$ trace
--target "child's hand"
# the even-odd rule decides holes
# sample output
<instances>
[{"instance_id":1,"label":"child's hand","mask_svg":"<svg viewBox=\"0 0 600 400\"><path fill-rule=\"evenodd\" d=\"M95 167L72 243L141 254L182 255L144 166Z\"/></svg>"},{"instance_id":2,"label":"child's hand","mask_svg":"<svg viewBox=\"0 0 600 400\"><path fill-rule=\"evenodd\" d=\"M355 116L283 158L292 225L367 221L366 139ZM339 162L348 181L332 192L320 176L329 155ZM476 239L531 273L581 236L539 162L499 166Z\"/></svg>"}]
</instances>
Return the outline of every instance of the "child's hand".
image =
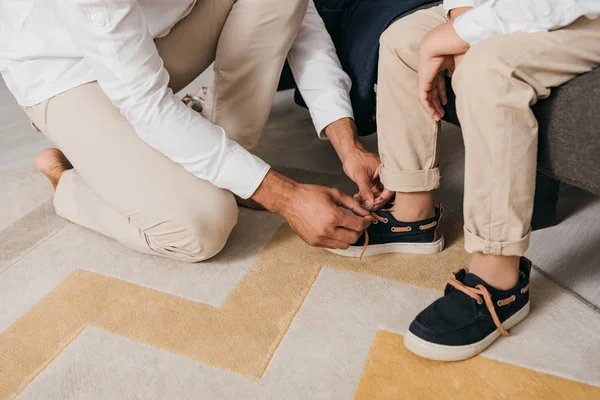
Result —
<instances>
[{"instance_id":1,"label":"child's hand","mask_svg":"<svg viewBox=\"0 0 600 400\"><path fill-rule=\"evenodd\" d=\"M447 94L445 81L443 71L447 69L453 69L454 65L454 60L453 56L443 55L445 56L432 56L420 50L418 62L418 94L419 102L429 114L433 117L435 121L440 121L444 115L444 107L447 103Z\"/></svg>"},{"instance_id":2,"label":"child's hand","mask_svg":"<svg viewBox=\"0 0 600 400\"><path fill-rule=\"evenodd\" d=\"M425 36L420 46L418 61L418 97L421 104L430 115L438 122L444 115L443 107L447 102L446 88L443 73L446 69L454 69L454 56L463 54L469 49L469 45L460 38L456 32L451 22L449 22L434 29Z\"/></svg>"}]
</instances>

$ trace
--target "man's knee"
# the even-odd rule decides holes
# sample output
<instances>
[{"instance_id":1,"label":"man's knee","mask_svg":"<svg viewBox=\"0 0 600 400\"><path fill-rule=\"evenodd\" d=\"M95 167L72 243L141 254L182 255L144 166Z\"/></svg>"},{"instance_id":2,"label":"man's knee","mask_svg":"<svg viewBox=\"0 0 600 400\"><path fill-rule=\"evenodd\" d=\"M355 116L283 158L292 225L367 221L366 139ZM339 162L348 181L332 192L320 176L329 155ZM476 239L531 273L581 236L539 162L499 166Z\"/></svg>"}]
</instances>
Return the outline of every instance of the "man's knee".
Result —
<instances>
[{"instance_id":1,"label":"man's knee","mask_svg":"<svg viewBox=\"0 0 600 400\"><path fill-rule=\"evenodd\" d=\"M232 231L237 222L237 207L234 216L230 214L226 219L222 219L216 223L209 226L204 220L199 221L187 228L188 236L187 253L192 258L191 262L200 262L212 258L221 252L225 246Z\"/></svg>"},{"instance_id":2,"label":"man's knee","mask_svg":"<svg viewBox=\"0 0 600 400\"><path fill-rule=\"evenodd\" d=\"M165 229L147 234L147 239L151 248L163 256L181 261L198 262L212 258L224 248L231 233L238 220L238 208L234 198L230 193L222 191L224 195L221 202L210 204L204 204L199 200L195 205L191 203L181 205L170 222L166 223Z\"/></svg>"}]
</instances>

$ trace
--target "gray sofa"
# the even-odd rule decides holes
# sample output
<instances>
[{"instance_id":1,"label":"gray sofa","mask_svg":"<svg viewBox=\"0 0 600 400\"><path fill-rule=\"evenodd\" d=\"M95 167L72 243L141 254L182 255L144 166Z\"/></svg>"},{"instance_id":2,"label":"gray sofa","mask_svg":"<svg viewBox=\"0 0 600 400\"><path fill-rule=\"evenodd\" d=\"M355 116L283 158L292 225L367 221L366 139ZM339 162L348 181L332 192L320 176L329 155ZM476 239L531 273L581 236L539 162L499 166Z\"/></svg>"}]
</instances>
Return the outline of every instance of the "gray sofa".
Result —
<instances>
[{"instance_id":1,"label":"gray sofa","mask_svg":"<svg viewBox=\"0 0 600 400\"><path fill-rule=\"evenodd\" d=\"M538 169L549 176L562 181L600 195L600 181L598 159L600 152L600 68L578 77L570 82L556 89L550 98L540 102L534 108L540 127Z\"/></svg>"}]
</instances>

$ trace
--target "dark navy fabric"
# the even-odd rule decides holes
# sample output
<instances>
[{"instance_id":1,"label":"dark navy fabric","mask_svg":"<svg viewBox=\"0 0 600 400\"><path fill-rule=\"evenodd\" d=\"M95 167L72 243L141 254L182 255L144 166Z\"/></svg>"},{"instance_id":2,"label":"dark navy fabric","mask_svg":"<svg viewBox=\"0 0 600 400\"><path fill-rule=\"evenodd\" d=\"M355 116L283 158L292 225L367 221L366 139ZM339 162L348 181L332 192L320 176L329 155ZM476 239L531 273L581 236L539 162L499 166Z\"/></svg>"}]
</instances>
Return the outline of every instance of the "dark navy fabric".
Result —
<instances>
[{"instance_id":1,"label":"dark navy fabric","mask_svg":"<svg viewBox=\"0 0 600 400\"><path fill-rule=\"evenodd\" d=\"M376 131L375 116L375 99L374 86L377 80L377 75L379 44L379 38L391 23L401 16L415 9L427 4L436 4L440 1L428 0L313 0L329 32L336 47L342 66L352 79L353 84L351 96L358 131L361 136L367 135ZM300 94L296 90L296 102L300 105L305 106Z\"/></svg>"}]
</instances>

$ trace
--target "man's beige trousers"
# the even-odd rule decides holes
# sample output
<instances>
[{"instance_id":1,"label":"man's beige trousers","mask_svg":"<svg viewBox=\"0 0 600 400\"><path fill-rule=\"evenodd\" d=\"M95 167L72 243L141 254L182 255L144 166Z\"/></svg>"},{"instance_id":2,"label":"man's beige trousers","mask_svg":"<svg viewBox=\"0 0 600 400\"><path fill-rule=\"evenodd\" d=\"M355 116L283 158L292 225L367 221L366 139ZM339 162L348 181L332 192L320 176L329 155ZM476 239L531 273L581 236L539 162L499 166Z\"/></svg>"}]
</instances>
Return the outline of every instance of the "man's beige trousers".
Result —
<instances>
[{"instance_id":1,"label":"man's beige trousers","mask_svg":"<svg viewBox=\"0 0 600 400\"><path fill-rule=\"evenodd\" d=\"M550 88L558 86L600 65L600 19L592 21L582 17L569 27L546 33L519 33L495 36L471 47L453 75L452 86L457 98L457 112L461 125L466 149L464 214L465 226L465 244L467 251L498 255L523 255L528 246L535 185L538 131L538 123L530 108L537 100L550 96ZM379 148L382 159L381 180L387 188L400 192L431 191L439 186L440 177L437 167L438 147L439 125L426 113L417 100L417 57L420 43L426 33L449 20L443 8L435 7L417 12L397 21L386 30L381 39L377 105Z\"/></svg>"},{"instance_id":2,"label":"man's beige trousers","mask_svg":"<svg viewBox=\"0 0 600 400\"><path fill-rule=\"evenodd\" d=\"M103 93L97 83L90 83L73 89L25 110L34 124L62 150L75 168L64 173L57 188L54 203L58 214L71 221L113 238L139 251L185 261L200 261L212 257L222 249L237 221L238 211L233 195L197 178L143 142L131 126ZM205 116L225 129L230 138L250 149L256 145L266 122L284 62L306 12L307 0L199 0L188 15L176 24L166 36L156 40L157 48L171 77L170 86L176 93L198 76L214 61L215 80L209 97Z\"/></svg>"}]
</instances>

